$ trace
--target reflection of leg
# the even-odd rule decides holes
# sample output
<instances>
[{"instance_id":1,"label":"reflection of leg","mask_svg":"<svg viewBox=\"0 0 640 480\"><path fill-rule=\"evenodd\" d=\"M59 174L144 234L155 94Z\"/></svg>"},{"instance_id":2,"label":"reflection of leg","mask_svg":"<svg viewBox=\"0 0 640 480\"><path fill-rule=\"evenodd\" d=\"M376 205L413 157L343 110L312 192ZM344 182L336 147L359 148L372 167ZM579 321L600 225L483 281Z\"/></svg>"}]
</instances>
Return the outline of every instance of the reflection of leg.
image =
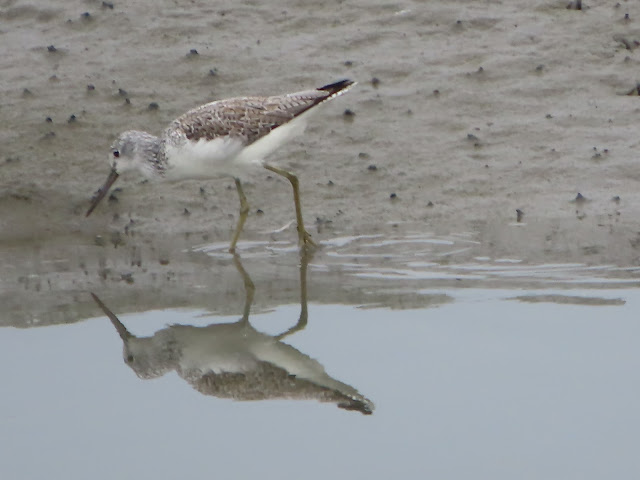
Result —
<instances>
[{"instance_id":1,"label":"reflection of leg","mask_svg":"<svg viewBox=\"0 0 640 480\"><path fill-rule=\"evenodd\" d=\"M317 245L312 241L311 236L304 228L299 192L298 179L295 175L287 171L269 165L265 165L265 168L275 173L288 179L291 184L293 189L294 201L296 213L297 228L299 237L299 243L303 246L317 247Z\"/></svg>"},{"instance_id":2,"label":"reflection of leg","mask_svg":"<svg viewBox=\"0 0 640 480\"><path fill-rule=\"evenodd\" d=\"M229 250L230 253L234 253L237 242L247 217L249 210L249 205L245 195L243 191L242 186L240 180L236 178L235 181L236 188L239 196L240 202L240 209L238 221L232 239Z\"/></svg>"},{"instance_id":3,"label":"reflection of leg","mask_svg":"<svg viewBox=\"0 0 640 480\"><path fill-rule=\"evenodd\" d=\"M255 287L253 282L248 274L242 265L240 258L236 253L233 256L234 265L240 274L243 280L245 292L245 302L242 320L244 322L248 322L250 310L253 300L255 291Z\"/></svg>"},{"instance_id":4,"label":"reflection of leg","mask_svg":"<svg viewBox=\"0 0 640 480\"><path fill-rule=\"evenodd\" d=\"M300 295L301 311L298 324L302 330L307 324L308 316L307 293L307 271L308 265L311 255L305 250L301 254L300 273Z\"/></svg>"},{"instance_id":5,"label":"reflection of leg","mask_svg":"<svg viewBox=\"0 0 640 480\"><path fill-rule=\"evenodd\" d=\"M283 333L275 337L278 341L290 335L305 328L307 324L308 318L307 293L307 270L308 264L312 256L305 248L301 253L300 274L300 301L301 307L300 316L296 325L295 325Z\"/></svg>"}]
</instances>

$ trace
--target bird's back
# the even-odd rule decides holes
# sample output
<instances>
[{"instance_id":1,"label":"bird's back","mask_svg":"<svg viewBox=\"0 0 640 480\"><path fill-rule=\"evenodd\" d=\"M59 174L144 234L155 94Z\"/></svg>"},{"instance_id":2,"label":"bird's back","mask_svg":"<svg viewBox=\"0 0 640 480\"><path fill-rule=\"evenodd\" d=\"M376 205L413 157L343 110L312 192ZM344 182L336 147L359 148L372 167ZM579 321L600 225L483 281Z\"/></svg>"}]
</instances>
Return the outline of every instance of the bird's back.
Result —
<instances>
[{"instance_id":1,"label":"bird's back","mask_svg":"<svg viewBox=\"0 0 640 480\"><path fill-rule=\"evenodd\" d=\"M262 162L264 158L290 139L303 131L306 125L306 115L312 108L345 92L355 82L344 80L321 88L274 96L239 97L216 101L194 108L174 120L165 133L165 145L168 163L168 178L199 178L226 175L241 178L248 167Z\"/></svg>"},{"instance_id":2,"label":"bird's back","mask_svg":"<svg viewBox=\"0 0 640 480\"><path fill-rule=\"evenodd\" d=\"M268 134L273 130L287 123L317 105L345 92L354 83L348 79L316 89L274 96L265 96L239 97L211 102L190 110L173 121L168 130L169 135L180 135L188 140L196 142L201 139L210 141L223 136L240 137L247 146Z\"/></svg>"}]
</instances>

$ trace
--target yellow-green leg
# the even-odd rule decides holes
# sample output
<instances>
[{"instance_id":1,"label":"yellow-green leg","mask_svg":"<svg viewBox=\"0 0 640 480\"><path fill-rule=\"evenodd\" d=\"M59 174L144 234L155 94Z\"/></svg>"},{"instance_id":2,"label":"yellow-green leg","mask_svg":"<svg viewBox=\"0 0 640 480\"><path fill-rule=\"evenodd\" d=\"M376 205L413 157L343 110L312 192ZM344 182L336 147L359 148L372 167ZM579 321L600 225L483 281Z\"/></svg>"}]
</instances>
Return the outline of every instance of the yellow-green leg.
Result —
<instances>
[{"instance_id":1,"label":"yellow-green leg","mask_svg":"<svg viewBox=\"0 0 640 480\"><path fill-rule=\"evenodd\" d=\"M235 181L236 188L239 196L240 202L240 208L238 221L231 242L229 250L230 253L235 253L235 247L249 212L249 204L243 191L242 186L240 180L236 178Z\"/></svg>"},{"instance_id":2,"label":"yellow-green leg","mask_svg":"<svg viewBox=\"0 0 640 480\"><path fill-rule=\"evenodd\" d=\"M241 262L239 255L235 254L233 256L234 265L240 274L243 280L245 291L245 304L243 313L242 322L248 324L250 311L254 296L255 291L255 287L253 282L251 278L244 268Z\"/></svg>"},{"instance_id":3,"label":"yellow-green leg","mask_svg":"<svg viewBox=\"0 0 640 480\"><path fill-rule=\"evenodd\" d=\"M274 337L278 340L281 340L290 335L305 328L307 324L308 320L307 274L307 270L308 264L312 257L312 252L304 248L301 252L301 258L299 274L300 276L300 307L301 305L300 315L297 323L291 328L279 335Z\"/></svg>"},{"instance_id":4,"label":"yellow-green leg","mask_svg":"<svg viewBox=\"0 0 640 480\"><path fill-rule=\"evenodd\" d=\"M279 168L268 165L264 165L266 169L286 178L291 184L293 189L293 193L296 213L297 229L299 237L299 243L305 247L311 246L312 247L318 247L311 238L311 235L305 230L302 216L300 199L299 194L299 183L298 179L294 174Z\"/></svg>"}]
</instances>

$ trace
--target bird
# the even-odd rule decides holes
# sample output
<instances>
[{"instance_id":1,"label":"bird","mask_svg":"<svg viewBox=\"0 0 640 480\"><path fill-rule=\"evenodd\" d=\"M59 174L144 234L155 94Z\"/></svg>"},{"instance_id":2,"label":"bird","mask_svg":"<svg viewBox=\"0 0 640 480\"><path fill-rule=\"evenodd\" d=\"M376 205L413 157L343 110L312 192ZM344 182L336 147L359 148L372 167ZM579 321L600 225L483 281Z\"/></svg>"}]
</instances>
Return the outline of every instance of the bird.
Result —
<instances>
[{"instance_id":1,"label":"bird","mask_svg":"<svg viewBox=\"0 0 640 480\"><path fill-rule=\"evenodd\" d=\"M239 217L230 243L229 252L234 253L249 211L249 204L243 190L241 178L251 169L260 166L288 180L292 185L299 243L304 248L316 248L316 244L304 227L297 175L266 162L267 156L295 136L303 132L310 114L320 105L345 93L358 83L345 79L319 88L272 96L255 96L237 97L210 102L190 110L172 121L160 137L143 131L129 130L121 133L111 147L109 158L111 168L107 179L94 196L85 216L89 216L105 196L119 176L131 171L137 172L147 179L155 181L178 181L190 179L233 177L240 202Z\"/></svg>"},{"instance_id":2,"label":"bird","mask_svg":"<svg viewBox=\"0 0 640 480\"><path fill-rule=\"evenodd\" d=\"M199 392L205 395L242 401L276 399L306 400L315 399L321 402L332 403L344 410L357 411L365 415L371 415L375 407L373 402L358 392L355 388L328 375L323 366L316 360L283 341L286 337L304 329L308 318L306 279L307 267L311 254L303 249L300 266L300 315L295 325L279 335L270 335L259 331L251 325L249 318L255 291L253 282L241 263L238 255L234 254L233 261L244 282L245 300L242 318L234 323L215 323L205 326L198 326L174 324L157 331L151 337L138 337L129 332L126 327L95 293L91 293L92 298L110 320L123 341L123 359L139 378L146 379L156 378L173 371Z\"/></svg>"}]
</instances>

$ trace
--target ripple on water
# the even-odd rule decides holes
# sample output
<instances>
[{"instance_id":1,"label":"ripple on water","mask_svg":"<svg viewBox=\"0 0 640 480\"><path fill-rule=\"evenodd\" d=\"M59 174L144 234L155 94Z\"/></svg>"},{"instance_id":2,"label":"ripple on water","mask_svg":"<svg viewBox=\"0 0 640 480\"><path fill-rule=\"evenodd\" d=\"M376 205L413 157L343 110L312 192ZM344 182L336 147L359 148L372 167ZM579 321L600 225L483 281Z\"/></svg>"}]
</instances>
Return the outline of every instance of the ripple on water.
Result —
<instances>
[{"instance_id":1,"label":"ripple on water","mask_svg":"<svg viewBox=\"0 0 640 480\"><path fill-rule=\"evenodd\" d=\"M595 287L607 285L626 286L640 284L640 267L620 267L613 265L589 265L577 262L532 264L513 257L478 255L476 249L483 246L468 232L439 235L429 232L412 232L404 235L375 234L339 236L321 241L321 249L314 253L312 269L317 272L338 272L354 278L394 282L417 282L416 289L421 281L431 283L456 281L460 287L520 288L524 285L537 285L542 286L552 284L564 289L579 285ZM238 244L238 251L243 258L267 258L280 255L290 255L298 250L297 244L289 240L272 239L260 241L243 241ZM210 256L222 258L229 255L225 241L192 248ZM402 288L414 288L403 284Z\"/></svg>"}]
</instances>

